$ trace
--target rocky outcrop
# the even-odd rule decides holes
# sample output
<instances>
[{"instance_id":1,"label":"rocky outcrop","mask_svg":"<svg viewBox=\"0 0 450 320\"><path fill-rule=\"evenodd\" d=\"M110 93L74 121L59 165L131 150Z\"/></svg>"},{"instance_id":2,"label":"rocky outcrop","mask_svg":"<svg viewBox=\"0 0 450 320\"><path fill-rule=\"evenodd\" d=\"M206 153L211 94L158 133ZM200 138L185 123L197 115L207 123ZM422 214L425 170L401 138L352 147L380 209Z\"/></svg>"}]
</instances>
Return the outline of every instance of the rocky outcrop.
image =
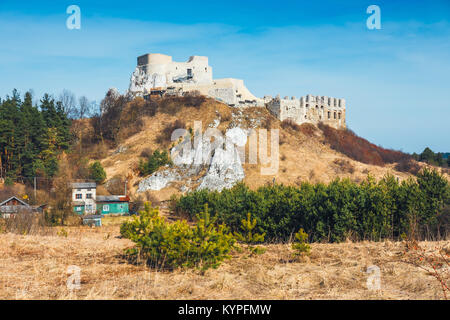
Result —
<instances>
[{"instance_id":1,"label":"rocky outcrop","mask_svg":"<svg viewBox=\"0 0 450 320\"><path fill-rule=\"evenodd\" d=\"M151 191L158 191L168 186L171 182L178 181L180 178L179 174L173 169L168 169L161 171L159 171L146 178L139 183L139 187L137 192L140 193L150 190Z\"/></svg>"},{"instance_id":2,"label":"rocky outcrop","mask_svg":"<svg viewBox=\"0 0 450 320\"><path fill-rule=\"evenodd\" d=\"M189 181L198 176L201 171L206 168L206 174L197 180L198 190L204 189L221 191L225 188L231 188L238 182L243 180L245 176L240 157L240 147L244 147L247 141L247 132L239 128L233 128L227 131L225 139L219 137L215 137L215 143L211 143L209 137L205 135L194 140L194 148L189 139L185 140L176 146L171 151L171 157L174 164L174 168L170 168L160 171L141 181L139 185L138 192L144 192L148 190L158 191L168 186L171 182L180 181ZM191 185L186 183L182 190L184 192L189 191Z\"/></svg>"}]
</instances>

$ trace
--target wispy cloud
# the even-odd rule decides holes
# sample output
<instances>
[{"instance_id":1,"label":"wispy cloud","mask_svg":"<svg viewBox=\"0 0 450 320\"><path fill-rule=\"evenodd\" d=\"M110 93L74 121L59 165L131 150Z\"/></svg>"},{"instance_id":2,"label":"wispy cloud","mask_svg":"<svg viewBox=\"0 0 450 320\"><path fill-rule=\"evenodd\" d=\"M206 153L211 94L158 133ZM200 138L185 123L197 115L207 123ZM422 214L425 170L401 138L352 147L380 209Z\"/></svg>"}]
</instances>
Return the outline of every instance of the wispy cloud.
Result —
<instances>
[{"instance_id":1,"label":"wispy cloud","mask_svg":"<svg viewBox=\"0 0 450 320\"><path fill-rule=\"evenodd\" d=\"M426 131L432 122L433 132L422 139L435 142L434 149L441 150L450 147L445 136L450 113L448 85L448 75L450 71L450 27L447 21L428 23L413 21L399 23L386 21L381 31L368 31L364 23L330 24L307 26L263 27L249 31L240 27L223 24L175 24L100 17L83 18L81 31L70 31L65 28L65 15L41 17L2 13L0 17L0 95L4 96L16 87L22 90L33 88L37 94L49 91L56 94L66 87L79 94L86 94L98 100L110 86L123 91L127 88L129 77L135 65L135 57L150 51L170 54L177 60L185 60L191 55L208 55L216 77L234 77L244 79L248 87L257 95L276 94L300 96L309 93L347 98L349 125L363 135L389 147L418 151L422 146L420 139L410 140L415 131ZM390 139L395 134L399 139Z\"/></svg>"}]
</instances>

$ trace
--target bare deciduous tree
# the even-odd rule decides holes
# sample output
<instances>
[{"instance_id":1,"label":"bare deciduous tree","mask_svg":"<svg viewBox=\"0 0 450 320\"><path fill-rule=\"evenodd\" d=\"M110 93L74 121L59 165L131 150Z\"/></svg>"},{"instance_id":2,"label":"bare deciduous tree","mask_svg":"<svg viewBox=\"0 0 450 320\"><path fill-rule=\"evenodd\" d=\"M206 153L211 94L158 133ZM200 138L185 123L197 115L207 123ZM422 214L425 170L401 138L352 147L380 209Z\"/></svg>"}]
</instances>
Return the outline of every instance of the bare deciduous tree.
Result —
<instances>
[{"instance_id":1,"label":"bare deciduous tree","mask_svg":"<svg viewBox=\"0 0 450 320\"><path fill-rule=\"evenodd\" d=\"M79 98L78 115L80 119L82 119L89 116L89 115L91 111L91 103L86 96L83 96Z\"/></svg>"},{"instance_id":2,"label":"bare deciduous tree","mask_svg":"<svg viewBox=\"0 0 450 320\"><path fill-rule=\"evenodd\" d=\"M66 115L70 118L75 118L79 115L77 113L76 102L76 96L70 91L66 89L64 89L60 95L59 98L60 102L61 101L63 109Z\"/></svg>"}]
</instances>

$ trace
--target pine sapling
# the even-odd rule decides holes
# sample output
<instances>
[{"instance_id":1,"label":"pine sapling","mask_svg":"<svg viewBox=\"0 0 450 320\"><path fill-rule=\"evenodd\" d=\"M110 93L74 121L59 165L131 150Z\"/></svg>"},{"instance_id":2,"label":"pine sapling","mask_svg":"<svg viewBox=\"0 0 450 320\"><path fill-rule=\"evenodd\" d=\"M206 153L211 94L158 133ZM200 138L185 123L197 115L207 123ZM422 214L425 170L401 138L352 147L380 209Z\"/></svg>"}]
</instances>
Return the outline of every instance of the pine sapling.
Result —
<instances>
[{"instance_id":1,"label":"pine sapling","mask_svg":"<svg viewBox=\"0 0 450 320\"><path fill-rule=\"evenodd\" d=\"M295 235L295 241L292 245L292 249L296 250L295 251L293 256L298 257L308 256L311 252L311 248L309 244L307 243L308 239L308 234L302 229L304 228L300 228L300 229Z\"/></svg>"},{"instance_id":2,"label":"pine sapling","mask_svg":"<svg viewBox=\"0 0 450 320\"><path fill-rule=\"evenodd\" d=\"M237 240L243 243L247 244L250 251L255 254L261 254L265 252L265 249L257 246L255 248L252 244L264 242L265 233L261 234L255 232L254 229L256 228L257 222L256 218L252 219L250 211L247 213L247 219L241 219L241 226L243 233L235 232L235 236Z\"/></svg>"}]
</instances>

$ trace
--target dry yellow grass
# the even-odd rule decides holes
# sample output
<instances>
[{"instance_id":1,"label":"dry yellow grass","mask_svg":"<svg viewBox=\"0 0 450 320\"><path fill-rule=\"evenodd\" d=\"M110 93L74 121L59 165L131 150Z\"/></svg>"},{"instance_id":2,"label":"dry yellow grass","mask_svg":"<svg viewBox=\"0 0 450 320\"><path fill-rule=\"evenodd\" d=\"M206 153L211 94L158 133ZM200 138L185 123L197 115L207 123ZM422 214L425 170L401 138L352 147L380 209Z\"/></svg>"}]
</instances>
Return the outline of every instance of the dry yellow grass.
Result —
<instances>
[{"instance_id":1,"label":"dry yellow grass","mask_svg":"<svg viewBox=\"0 0 450 320\"><path fill-rule=\"evenodd\" d=\"M301 262L292 262L290 245L277 244L265 246L266 253L252 257L245 251L233 254L233 259L226 261L217 270L210 270L204 275L192 270L179 270L171 272L152 270L144 266L132 265L121 258L124 249L133 245L129 240L119 238L119 225L111 223L104 227L96 229L77 227L66 228L67 237L54 235L49 236L0 234L0 299L442 299L442 291L437 281L419 268L400 262L403 247L402 243L388 242L375 243L371 242L332 244L312 244L312 255ZM369 291L366 285L367 277L366 270L369 265L377 265L381 270L381 291ZM81 268L81 290L70 291L65 284L69 276L67 270L72 264ZM432 251L436 243L423 242L422 246Z\"/></svg>"}]
</instances>

